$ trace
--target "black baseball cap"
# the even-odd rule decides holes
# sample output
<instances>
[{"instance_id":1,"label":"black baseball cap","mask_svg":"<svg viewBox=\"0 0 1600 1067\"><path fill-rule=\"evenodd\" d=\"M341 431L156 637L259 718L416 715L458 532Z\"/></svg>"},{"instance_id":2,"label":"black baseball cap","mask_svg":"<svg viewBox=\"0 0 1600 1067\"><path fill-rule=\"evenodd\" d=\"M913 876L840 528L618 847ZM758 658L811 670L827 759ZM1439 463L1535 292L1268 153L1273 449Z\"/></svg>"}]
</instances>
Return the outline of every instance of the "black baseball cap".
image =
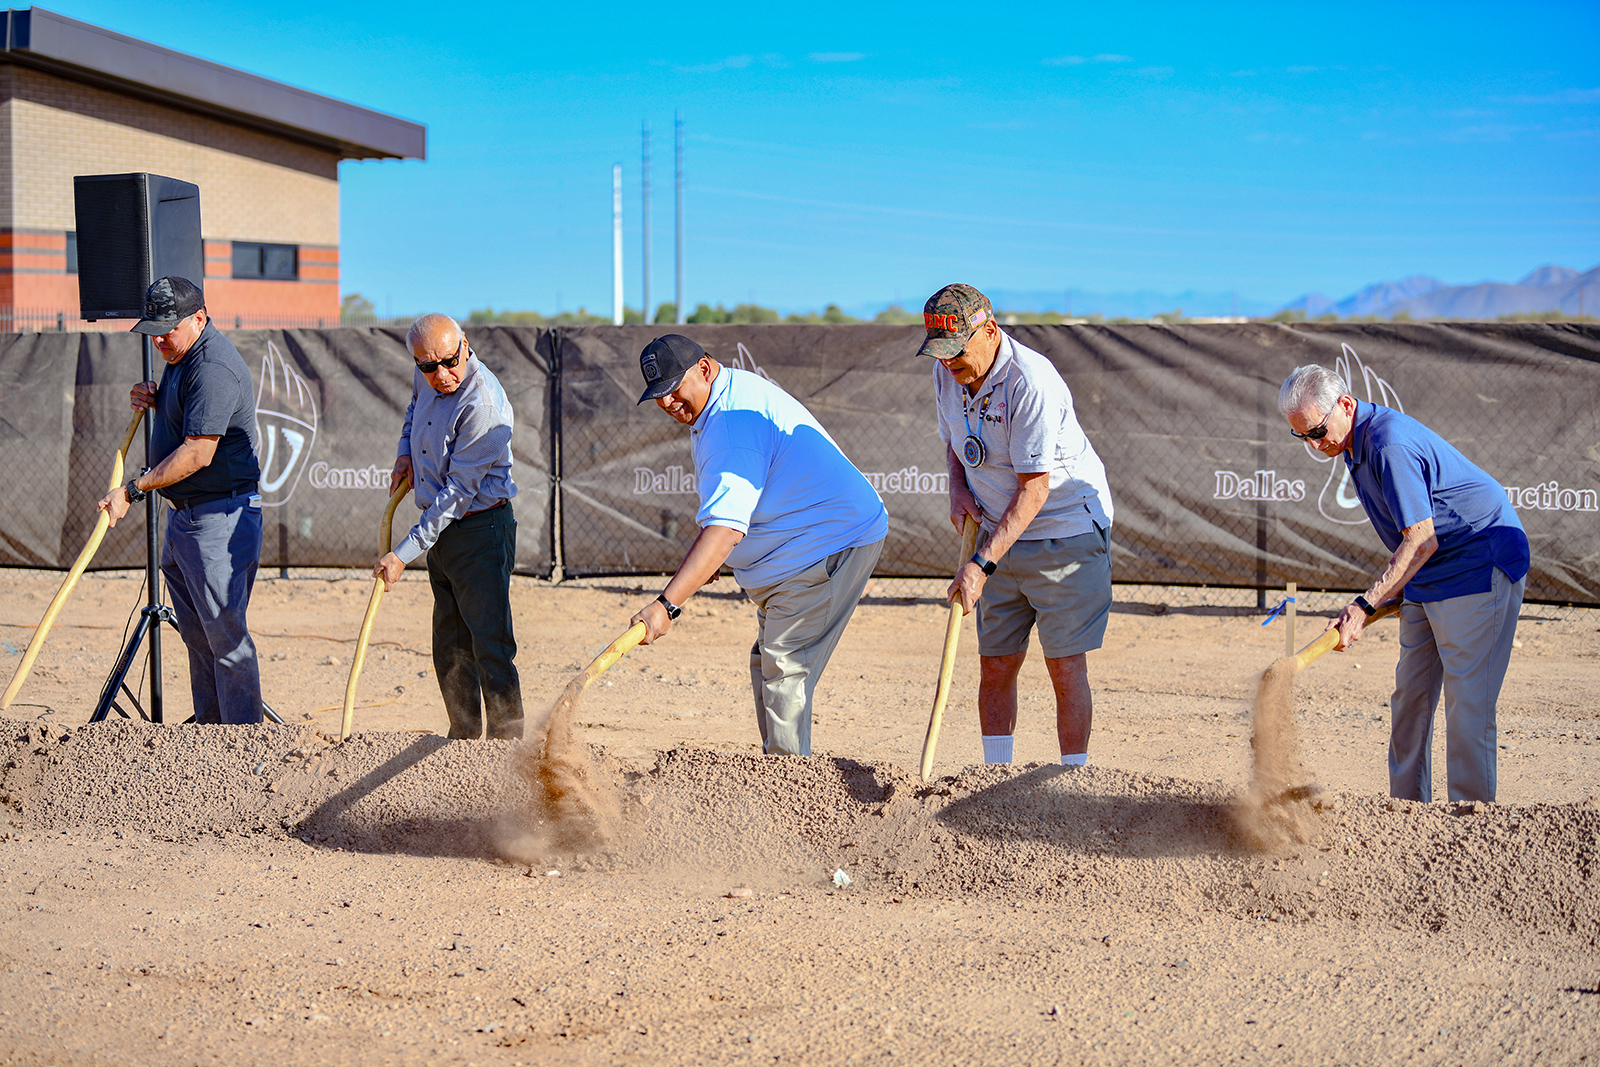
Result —
<instances>
[{"instance_id":1,"label":"black baseball cap","mask_svg":"<svg viewBox=\"0 0 1600 1067\"><path fill-rule=\"evenodd\" d=\"M647 385L637 403L658 399L672 392L678 385L687 371L706 356L703 348L688 337L676 334L667 334L653 340L645 346L640 357L640 368Z\"/></svg>"},{"instance_id":2,"label":"black baseball cap","mask_svg":"<svg viewBox=\"0 0 1600 1067\"><path fill-rule=\"evenodd\" d=\"M205 304L202 290L189 280L180 276L168 276L155 281L146 292L144 300L144 316L131 331L153 336L168 333L184 319L203 309Z\"/></svg>"}]
</instances>

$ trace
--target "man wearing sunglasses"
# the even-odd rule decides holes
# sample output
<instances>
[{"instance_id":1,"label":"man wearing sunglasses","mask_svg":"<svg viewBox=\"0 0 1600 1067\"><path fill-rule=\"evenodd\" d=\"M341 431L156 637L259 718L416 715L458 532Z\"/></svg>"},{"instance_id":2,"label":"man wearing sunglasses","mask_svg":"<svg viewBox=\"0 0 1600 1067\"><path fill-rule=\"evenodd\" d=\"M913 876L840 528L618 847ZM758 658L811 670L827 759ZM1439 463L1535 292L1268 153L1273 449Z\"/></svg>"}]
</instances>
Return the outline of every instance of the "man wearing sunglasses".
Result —
<instances>
[{"instance_id":1,"label":"man wearing sunglasses","mask_svg":"<svg viewBox=\"0 0 1600 1067\"><path fill-rule=\"evenodd\" d=\"M1327 457L1343 456L1362 506L1392 557L1375 581L1328 625L1339 630L1341 651L1359 639L1376 606L1404 594L1399 625L1400 652L1391 702L1390 789L1393 797L1428 802L1432 798L1431 745L1434 713L1442 690L1446 705L1448 791L1452 801L1495 800L1497 763L1496 703L1509 660L1530 561L1529 541L1502 486L1434 431L1399 411L1355 399L1340 374L1316 364L1296 368L1280 387L1279 408L1294 436Z\"/></svg>"},{"instance_id":2,"label":"man wearing sunglasses","mask_svg":"<svg viewBox=\"0 0 1600 1067\"><path fill-rule=\"evenodd\" d=\"M417 319L408 330L407 344L415 364L412 396L406 414L390 485L391 494L409 477L423 515L398 546L379 560L373 571L390 589L409 563L425 552L434 600L432 636L434 664L453 739L514 739L523 736L524 719L509 598L510 577L515 553L516 524L510 502L518 491L511 475L513 411L497 377L475 357L459 325L445 314L430 314Z\"/></svg>"},{"instance_id":3,"label":"man wearing sunglasses","mask_svg":"<svg viewBox=\"0 0 1600 1067\"><path fill-rule=\"evenodd\" d=\"M976 607L980 662L979 713L985 762L1011 763L1018 704L1018 679L1035 626L1055 696L1060 761L1065 766L1085 766L1092 723L1092 699L1085 653L1102 646L1112 599L1109 542L1113 508L1103 465L1077 421L1071 392L1051 362L999 330L990 300L970 285L952 284L929 297L924 310L926 338L918 354L932 357L939 432L947 447L951 521L960 530L969 516L983 527L978 554L960 568L946 595L969 612Z\"/></svg>"}]
</instances>

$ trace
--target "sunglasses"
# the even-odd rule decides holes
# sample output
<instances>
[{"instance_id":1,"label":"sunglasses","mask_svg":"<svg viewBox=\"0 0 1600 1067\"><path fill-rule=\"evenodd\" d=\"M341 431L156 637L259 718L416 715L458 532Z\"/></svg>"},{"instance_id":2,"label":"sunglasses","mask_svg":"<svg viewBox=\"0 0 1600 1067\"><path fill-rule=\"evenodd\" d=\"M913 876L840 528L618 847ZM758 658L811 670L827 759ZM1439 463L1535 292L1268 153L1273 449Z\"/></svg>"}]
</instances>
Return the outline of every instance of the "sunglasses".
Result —
<instances>
[{"instance_id":1,"label":"sunglasses","mask_svg":"<svg viewBox=\"0 0 1600 1067\"><path fill-rule=\"evenodd\" d=\"M1328 432L1327 423L1334 409L1330 409L1328 413L1319 425L1303 433L1290 428L1290 432L1293 437L1303 440L1322 440Z\"/></svg>"},{"instance_id":2,"label":"sunglasses","mask_svg":"<svg viewBox=\"0 0 1600 1067\"><path fill-rule=\"evenodd\" d=\"M466 344L464 338L457 350L456 354L446 359L426 361L418 361L414 364L418 370L425 374L432 374L441 367L448 369L453 369L462 361L461 348ZM466 352L471 353L470 346Z\"/></svg>"}]
</instances>

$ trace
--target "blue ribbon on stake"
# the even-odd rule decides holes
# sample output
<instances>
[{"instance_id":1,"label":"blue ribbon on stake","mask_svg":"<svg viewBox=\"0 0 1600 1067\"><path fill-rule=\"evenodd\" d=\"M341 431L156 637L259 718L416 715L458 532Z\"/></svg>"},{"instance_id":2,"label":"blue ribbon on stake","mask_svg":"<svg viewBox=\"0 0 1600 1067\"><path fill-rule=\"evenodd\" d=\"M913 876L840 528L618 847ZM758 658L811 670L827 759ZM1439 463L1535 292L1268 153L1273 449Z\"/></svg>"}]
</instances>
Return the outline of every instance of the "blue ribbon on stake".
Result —
<instances>
[{"instance_id":1,"label":"blue ribbon on stake","mask_svg":"<svg viewBox=\"0 0 1600 1067\"><path fill-rule=\"evenodd\" d=\"M1261 624L1264 627L1286 611L1287 603L1296 602L1296 597L1286 597L1268 614Z\"/></svg>"}]
</instances>

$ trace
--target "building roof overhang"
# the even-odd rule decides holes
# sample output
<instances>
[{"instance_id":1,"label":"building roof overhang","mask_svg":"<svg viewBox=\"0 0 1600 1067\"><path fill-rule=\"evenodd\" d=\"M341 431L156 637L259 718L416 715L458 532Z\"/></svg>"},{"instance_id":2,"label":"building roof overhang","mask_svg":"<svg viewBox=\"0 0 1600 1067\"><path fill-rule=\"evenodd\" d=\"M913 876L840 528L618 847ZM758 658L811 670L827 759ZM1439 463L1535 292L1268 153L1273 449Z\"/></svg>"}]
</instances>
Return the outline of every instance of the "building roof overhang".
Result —
<instances>
[{"instance_id":1,"label":"building roof overhang","mask_svg":"<svg viewBox=\"0 0 1600 1067\"><path fill-rule=\"evenodd\" d=\"M204 60L34 7L6 10L2 62L10 62L102 88L239 124L355 159L426 159L426 126Z\"/></svg>"}]
</instances>

